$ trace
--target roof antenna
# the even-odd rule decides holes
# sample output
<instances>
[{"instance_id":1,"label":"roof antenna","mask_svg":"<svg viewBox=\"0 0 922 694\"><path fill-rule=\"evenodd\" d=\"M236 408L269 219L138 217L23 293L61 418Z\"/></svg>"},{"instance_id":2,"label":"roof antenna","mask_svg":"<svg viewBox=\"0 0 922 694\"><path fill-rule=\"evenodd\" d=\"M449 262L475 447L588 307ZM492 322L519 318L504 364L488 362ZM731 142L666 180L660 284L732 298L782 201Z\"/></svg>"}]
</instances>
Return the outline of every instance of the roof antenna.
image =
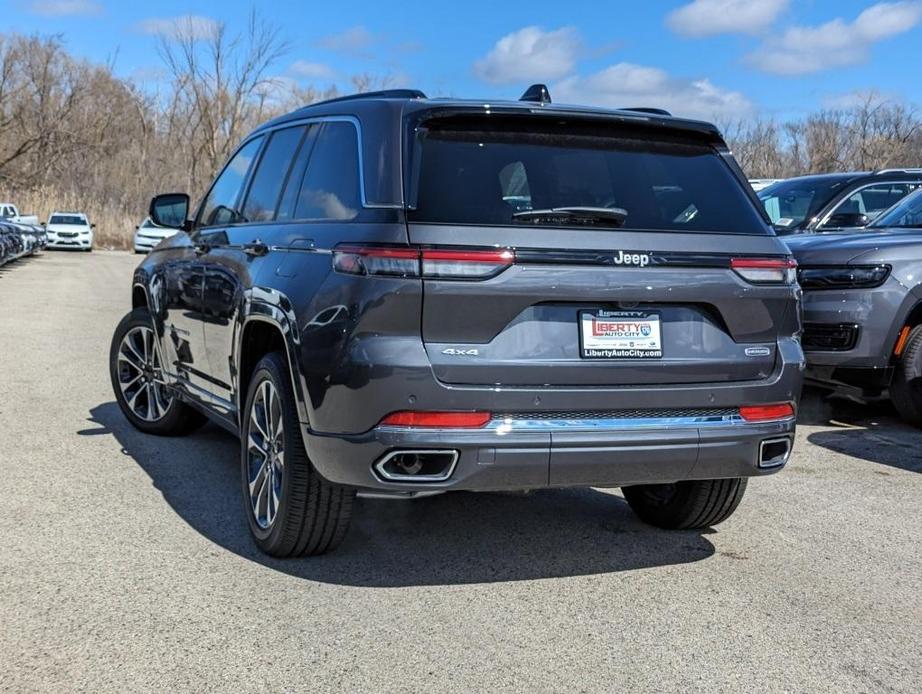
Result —
<instances>
[{"instance_id":1,"label":"roof antenna","mask_svg":"<svg viewBox=\"0 0 922 694\"><path fill-rule=\"evenodd\" d=\"M532 84L520 98L519 101L535 102L543 104L547 104L552 102L547 86L543 84Z\"/></svg>"}]
</instances>

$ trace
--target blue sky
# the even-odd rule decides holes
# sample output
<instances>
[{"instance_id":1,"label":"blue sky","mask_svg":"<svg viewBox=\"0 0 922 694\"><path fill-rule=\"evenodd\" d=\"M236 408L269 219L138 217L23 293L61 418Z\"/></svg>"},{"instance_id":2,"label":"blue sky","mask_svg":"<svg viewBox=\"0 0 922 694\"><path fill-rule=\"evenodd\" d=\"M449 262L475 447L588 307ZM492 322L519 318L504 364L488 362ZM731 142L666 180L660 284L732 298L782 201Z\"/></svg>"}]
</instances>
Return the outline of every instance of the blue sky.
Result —
<instances>
[{"instance_id":1,"label":"blue sky","mask_svg":"<svg viewBox=\"0 0 922 694\"><path fill-rule=\"evenodd\" d=\"M225 22L232 33L242 30L254 5L264 18L278 25L292 48L272 70L279 77L325 86L334 83L348 92L349 74L361 73L390 77L396 86L414 86L436 96L517 97L530 82L547 82L555 100L617 106L660 105L680 114L710 118L748 117L755 115L794 116L820 107L846 104L856 95L873 89L888 98L922 103L922 81L917 77L922 47L922 0L875 2L867 0L683 0L653 2L532 0L520 3L468 0L462 3L403 2L330 2L226 0L163 0L143 3L114 0L1 0L6 27L14 31L62 35L71 52L94 61L115 60L117 73L156 82L159 65L156 31L170 31L177 18L189 17L204 32L214 22Z\"/></svg>"}]
</instances>

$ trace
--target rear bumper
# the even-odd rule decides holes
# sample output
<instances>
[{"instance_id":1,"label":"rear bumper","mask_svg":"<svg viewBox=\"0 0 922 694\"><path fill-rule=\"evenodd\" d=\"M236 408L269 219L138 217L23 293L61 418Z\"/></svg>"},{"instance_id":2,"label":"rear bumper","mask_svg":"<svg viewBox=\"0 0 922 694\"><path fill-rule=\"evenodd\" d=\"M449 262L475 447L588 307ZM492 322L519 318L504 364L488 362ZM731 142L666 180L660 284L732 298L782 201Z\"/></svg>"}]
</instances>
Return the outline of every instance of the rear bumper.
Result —
<instances>
[{"instance_id":1,"label":"rear bumper","mask_svg":"<svg viewBox=\"0 0 922 694\"><path fill-rule=\"evenodd\" d=\"M781 421L755 424L739 420L696 424L689 422L647 426L632 422L620 427L597 429L590 426L580 427L574 419L569 427L544 431L504 426L502 422L494 422L486 428L474 430L433 430L380 427L364 435L342 437L306 432L307 451L318 471L329 481L360 488L400 492L464 490L480 491L578 486L620 486L688 480L745 477L771 474L782 468L786 460L776 461L769 467L759 467L762 442L783 439L793 443L795 419ZM456 452L458 458L447 481L420 483L387 481L374 471L374 464L397 450Z\"/></svg>"}]
</instances>

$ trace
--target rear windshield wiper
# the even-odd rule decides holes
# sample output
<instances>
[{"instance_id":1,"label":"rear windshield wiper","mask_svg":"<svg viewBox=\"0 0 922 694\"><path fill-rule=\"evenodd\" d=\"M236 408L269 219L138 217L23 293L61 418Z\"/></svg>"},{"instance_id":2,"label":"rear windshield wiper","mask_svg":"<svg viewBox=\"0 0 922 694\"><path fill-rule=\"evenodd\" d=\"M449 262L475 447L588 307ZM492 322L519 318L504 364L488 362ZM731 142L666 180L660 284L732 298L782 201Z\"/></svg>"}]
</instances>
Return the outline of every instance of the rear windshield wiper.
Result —
<instances>
[{"instance_id":1,"label":"rear windshield wiper","mask_svg":"<svg viewBox=\"0 0 922 694\"><path fill-rule=\"evenodd\" d=\"M596 224L602 224L606 226L621 226L625 221L628 215L627 209L619 208L588 207L578 206L569 206L543 209L525 210L513 214L513 221L543 224L570 223L591 225Z\"/></svg>"}]
</instances>

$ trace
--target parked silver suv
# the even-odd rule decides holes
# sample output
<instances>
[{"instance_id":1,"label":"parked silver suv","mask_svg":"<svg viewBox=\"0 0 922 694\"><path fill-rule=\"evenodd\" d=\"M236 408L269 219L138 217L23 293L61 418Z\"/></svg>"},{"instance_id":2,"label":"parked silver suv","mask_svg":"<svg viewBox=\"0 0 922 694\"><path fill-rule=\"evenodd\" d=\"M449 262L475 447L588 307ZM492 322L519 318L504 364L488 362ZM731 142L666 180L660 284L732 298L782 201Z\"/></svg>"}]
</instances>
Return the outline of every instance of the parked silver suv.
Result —
<instances>
[{"instance_id":1,"label":"parked silver suv","mask_svg":"<svg viewBox=\"0 0 922 694\"><path fill-rule=\"evenodd\" d=\"M804 322L803 346L808 360L807 376L815 384L840 390L861 398L874 398L889 394L896 408L907 421L922 426L922 189L912 194L884 213L868 227L807 236L789 237L786 241L798 260L800 283L804 291Z\"/></svg>"}]
</instances>

